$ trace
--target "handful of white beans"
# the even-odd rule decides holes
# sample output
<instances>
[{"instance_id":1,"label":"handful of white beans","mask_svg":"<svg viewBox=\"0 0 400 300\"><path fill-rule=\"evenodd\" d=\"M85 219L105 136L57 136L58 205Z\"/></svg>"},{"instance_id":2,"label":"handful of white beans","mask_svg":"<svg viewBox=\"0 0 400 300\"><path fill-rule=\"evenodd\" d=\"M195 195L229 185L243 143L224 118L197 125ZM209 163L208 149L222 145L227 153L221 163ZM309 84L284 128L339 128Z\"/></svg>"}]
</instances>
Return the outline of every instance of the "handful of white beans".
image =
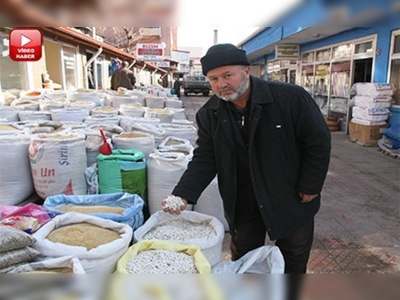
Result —
<instances>
[{"instance_id":1,"label":"handful of white beans","mask_svg":"<svg viewBox=\"0 0 400 300\"><path fill-rule=\"evenodd\" d=\"M184 203L181 198L182 197L174 196L168 196L165 200L164 208L166 208L176 210L180 209L181 206L185 204Z\"/></svg>"}]
</instances>

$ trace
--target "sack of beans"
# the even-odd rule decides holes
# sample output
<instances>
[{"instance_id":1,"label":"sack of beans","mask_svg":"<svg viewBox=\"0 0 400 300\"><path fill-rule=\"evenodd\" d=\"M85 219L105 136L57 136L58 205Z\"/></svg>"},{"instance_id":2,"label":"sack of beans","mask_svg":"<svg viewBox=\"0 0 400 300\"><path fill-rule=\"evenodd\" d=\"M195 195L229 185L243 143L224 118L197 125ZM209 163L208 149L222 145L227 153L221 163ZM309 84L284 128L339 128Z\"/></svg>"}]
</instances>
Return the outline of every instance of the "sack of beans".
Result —
<instances>
[{"instance_id":1,"label":"sack of beans","mask_svg":"<svg viewBox=\"0 0 400 300\"><path fill-rule=\"evenodd\" d=\"M211 266L213 266L222 260L222 244L225 232L222 223L214 217L207 215L191 211L184 211L178 216L159 211L154 214L138 229L134 233L134 240L139 241L155 239L174 242L184 244L194 244L199 246L202 252L207 259Z\"/></svg>"},{"instance_id":2,"label":"sack of beans","mask_svg":"<svg viewBox=\"0 0 400 300\"><path fill-rule=\"evenodd\" d=\"M37 241L33 247L40 252L42 257L53 258L69 255L74 255L81 261L82 265L87 273L98 273L103 274L112 273L115 269L117 262L127 250L132 239L132 229L128 224L123 224L93 216L79 213L69 212L54 218L42 227L33 235Z\"/></svg>"},{"instance_id":3,"label":"sack of beans","mask_svg":"<svg viewBox=\"0 0 400 300\"><path fill-rule=\"evenodd\" d=\"M148 241L142 241L131 246L125 254L118 260L116 274L210 274L210 265L199 247L195 245L186 245L167 241L155 240L150 240Z\"/></svg>"},{"instance_id":4,"label":"sack of beans","mask_svg":"<svg viewBox=\"0 0 400 300\"><path fill-rule=\"evenodd\" d=\"M63 257L55 258L24 264L13 269L6 274L44 274L42 275L51 274L84 274L86 273L80 261L77 257L73 256L65 256Z\"/></svg>"},{"instance_id":5,"label":"sack of beans","mask_svg":"<svg viewBox=\"0 0 400 300\"><path fill-rule=\"evenodd\" d=\"M88 195L69 196L64 194L48 197L46 199L43 205L45 209L57 214L63 214L67 212L73 212L87 214L129 225L135 230L143 224L143 213L142 211L144 203L141 197L135 194L123 193L116 193L112 194Z\"/></svg>"}]
</instances>

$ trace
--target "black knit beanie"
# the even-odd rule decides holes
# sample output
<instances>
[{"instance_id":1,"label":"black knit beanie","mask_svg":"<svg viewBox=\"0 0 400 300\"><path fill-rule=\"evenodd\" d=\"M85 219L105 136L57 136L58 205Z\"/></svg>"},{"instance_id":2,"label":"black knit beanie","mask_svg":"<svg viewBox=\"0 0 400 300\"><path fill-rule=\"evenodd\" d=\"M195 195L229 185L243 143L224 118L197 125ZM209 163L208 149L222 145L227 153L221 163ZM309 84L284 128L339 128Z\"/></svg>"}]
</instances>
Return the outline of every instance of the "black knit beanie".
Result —
<instances>
[{"instance_id":1,"label":"black knit beanie","mask_svg":"<svg viewBox=\"0 0 400 300\"><path fill-rule=\"evenodd\" d=\"M205 56L201 57L202 71L205 76L211 70L218 67L230 65L246 65L244 66L251 65L247 58L245 51L238 48L232 44L218 44L209 48Z\"/></svg>"}]
</instances>

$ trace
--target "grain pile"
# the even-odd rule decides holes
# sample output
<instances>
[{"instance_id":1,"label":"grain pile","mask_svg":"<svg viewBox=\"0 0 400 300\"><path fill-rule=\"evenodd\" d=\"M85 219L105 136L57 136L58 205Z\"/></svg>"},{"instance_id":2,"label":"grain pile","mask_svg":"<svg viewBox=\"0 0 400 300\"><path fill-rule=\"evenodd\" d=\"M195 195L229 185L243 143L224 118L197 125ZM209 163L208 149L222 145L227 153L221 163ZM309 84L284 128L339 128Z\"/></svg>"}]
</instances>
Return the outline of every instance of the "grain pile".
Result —
<instances>
[{"instance_id":1,"label":"grain pile","mask_svg":"<svg viewBox=\"0 0 400 300\"><path fill-rule=\"evenodd\" d=\"M120 133L122 134L118 135L118 138L138 138L149 137L149 134L147 134L139 132L128 132L124 133Z\"/></svg>"},{"instance_id":2,"label":"grain pile","mask_svg":"<svg viewBox=\"0 0 400 300\"><path fill-rule=\"evenodd\" d=\"M128 273L133 274L197 274L198 272L195 266L194 259L193 257L185 253L168 250L146 250L148 251L143 251L129 260L126 267Z\"/></svg>"},{"instance_id":3,"label":"grain pile","mask_svg":"<svg viewBox=\"0 0 400 300\"><path fill-rule=\"evenodd\" d=\"M21 273L38 274L72 274L73 272L72 268L62 267L58 268L39 268L35 270L23 272Z\"/></svg>"},{"instance_id":4,"label":"grain pile","mask_svg":"<svg viewBox=\"0 0 400 300\"><path fill-rule=\"evenodd\" d=\"M152 229L146 234L142 237L145 239L175 240L182 241L199 238L207 237L211 235L216 235L214 228L207 222L194 222L187 220L183 218L177 218L164 221L157 226Z\"/></svg>"},{"instance_id":5,"label":"grain pile","mask_svg":"<svg viewBox=\"0 0 400 300\"><path fill-rule=\"evenodd\" d=\"M126 208L109 206L104 206L98 205L100 206L74 205L64 205L57 208L57 209L64 212L74 212L86 214L101 213L107 213L122 214L125 209Z\"/></svg>"},{"instance_id":6,"label":"grain pile","mask_svg":"<svg viewBox=\"0 0 400 300\"><path fill-rule=\"evenodd\" d=\"M119 233L113 230L101 227L93 224L87 223L79 223L75 224L63 226L52 231L48 234L47 239L55 243L60 243L71 246L76 246L85 247L89 251L99 246L113 242L121 237Z\"/></svg>"}]
</instances>

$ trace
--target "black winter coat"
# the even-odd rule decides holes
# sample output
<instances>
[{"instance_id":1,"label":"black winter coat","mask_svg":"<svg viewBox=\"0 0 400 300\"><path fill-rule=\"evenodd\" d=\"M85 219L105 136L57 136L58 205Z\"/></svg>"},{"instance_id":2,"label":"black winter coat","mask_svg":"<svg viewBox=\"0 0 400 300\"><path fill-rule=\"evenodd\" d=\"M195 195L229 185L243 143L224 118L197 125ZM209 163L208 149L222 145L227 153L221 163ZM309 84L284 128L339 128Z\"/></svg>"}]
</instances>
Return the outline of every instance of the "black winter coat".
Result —
<instances>
[{"instance_id":1,"label":"black winter coat","mask_svg":"<svg viewBox=\"0 0 400 300\"><path fill-rule=\"evenodd\" d=\"M316 103L304 89L295 85L276 82L267 82L251 76L251 117L249 127L249 138L248 151L252 181L258 205L271 240L282 238L294 232L318 212L320 205L320 194L328 169L331 145L329 129ZM189 204L195 204L202 192L218 173L219 190L223 201L226 219L229 225L231 234L235 234L234 222L236 197L237 183L234 136L229 120L229 112L226 103L214 95L196 114L198 129L197 147L194 152L194 156L187 169L173 191L174 195L187 199ZM307 194L318 194L317 198L305 205L300 202L299 192Z\"/></svg>"}]
</instances>

